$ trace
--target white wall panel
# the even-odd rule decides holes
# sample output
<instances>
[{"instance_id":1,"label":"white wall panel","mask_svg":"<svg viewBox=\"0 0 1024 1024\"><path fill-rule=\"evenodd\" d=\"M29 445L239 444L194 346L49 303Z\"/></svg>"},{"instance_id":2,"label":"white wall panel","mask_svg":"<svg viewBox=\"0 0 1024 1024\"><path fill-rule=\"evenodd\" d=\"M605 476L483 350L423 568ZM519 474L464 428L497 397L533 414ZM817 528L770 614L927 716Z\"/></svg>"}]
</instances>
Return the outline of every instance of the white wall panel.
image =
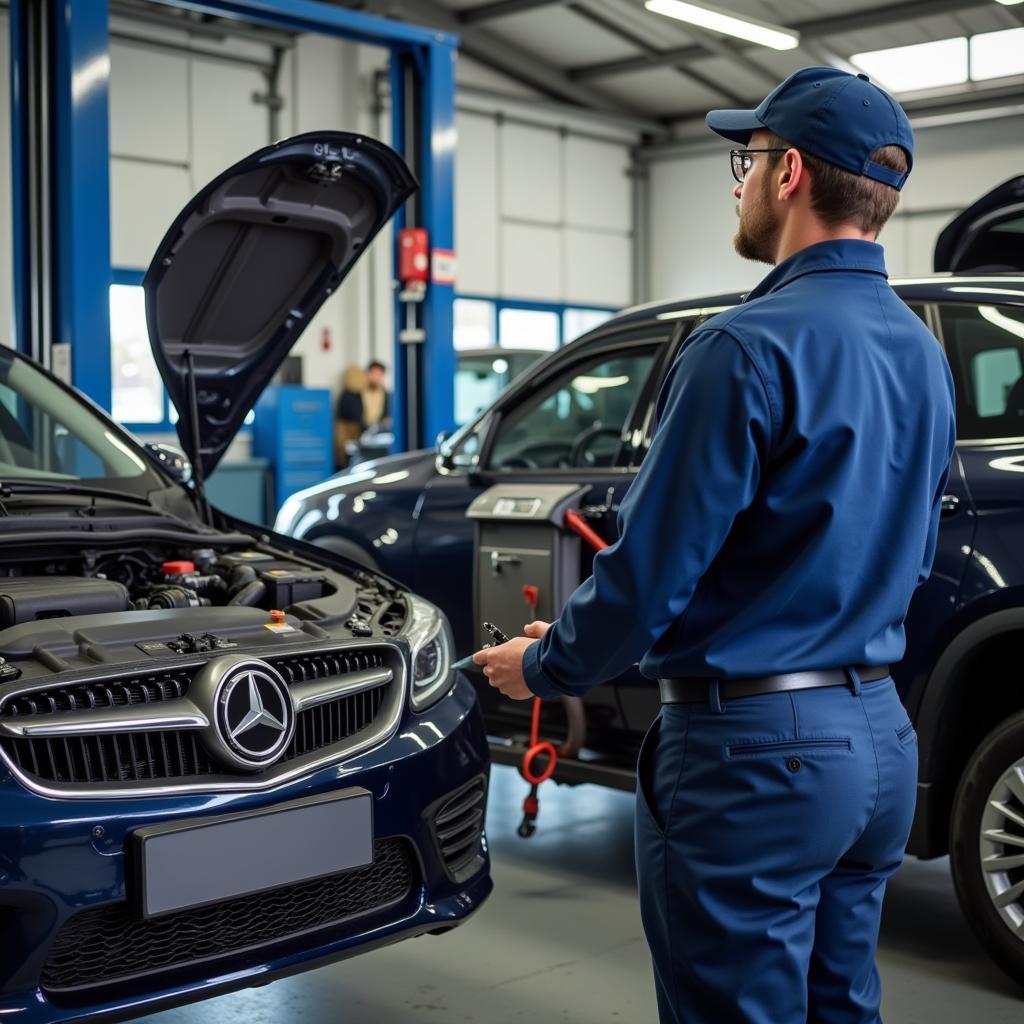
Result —
<instances>
[{"instance_id":1,"label":"white wall panel","mask_svg":"<svg viewBox=\"0 0 1024 1024\"><path fill-rule=\"evenodd\" d=\"M556 302L562 298L562 232L556 227L513 224L504 224L501 233L501 272L500 291L503 296L513 298L526 298Z\"/></svg>"},{"instance_id":2,"label":"white wall panel","mask_svg":"<svg viewBox=\"0 0 1024 1024\"><path fill-rule=\"evenodd\" d=\"M737 227L736 204L730 193L732 182L725 147L721 153L704 154L682 160L660 161L650 167L650 198L651 220L649 231L650 298L695 298L712 293L747 288L758 280L768 268L742 260L733 251L732 240Z\"/></svg>"},{"instance_id":3,"label":"white wall panel","mask_svg":"<svg viewBox=\"0 0 1024 1024\"><path fill-rule=\"evenodd\" d=\"M631 228L632 215L631 202L631 184L628 175L630 160L628 149L624 146L604 143L580 137L567 136L564 145L566 168L565 220L571 225L581 227L601 227L628 232Z\"/></svg>"},{"instance_id":4,"label":"white wall panel","mask_svg":"<svg viewBox=\"0 0 1024 1024\"><path fill-rule=\"evenodd\" d=\"M194 98L192 120L193 180L197 191L233 163L269 142L269 121L266 107L252 103L252 94L265 92L266 84L261 74L256 70L203 60L193 59L191 63L192 89Z\"/></svg>"},{"instance_id":5,"label":"white wall panel","mask_svg":"<svg viewBox=\"0 0 1024 1024\"><path fill-rule=\"evenodd\" d=\"M188 58L149 48L116 43L111 43L110 118L110 146L113 154L183 162L188 159L189 133Z\"/></svg>"},{"instance_id":6,"label":"white wall panel","mask_svg":"<svg viewBox=\"0 0 1024 1024\"><path fill-rule=\"evenodd\" d=\"M498 127L492 118L461 114L457 117L455 238L458 261L458 289L461 293L491 295L497 294L499 289L499 224L498 185L500 173L498 162Z\"/></svg>"},{"instance_id":7,"label":"white wall panel","mask_svg":"<svg viewBox=\"0 0 1024 1024\"><path fill-rule=\"evenodd\" d=\"M115 159L110 163L111 220L111 260L113 266L143 269L147 268L159 242L175 217L192 195L190 177L187 169Z\"/></svg>"},{"instance_id":8,"label":"white wall panel","mask_svg":"<svg viewBox=\"0 0 1024 1024\"><path fill-rule=\"evenodd\" d=\"M630 305L632 285L632 251L630 237L582 230L566 229L565 234L565 273L564 296L566 302L620 307Z\"/></svg>"},{"instance_id":9,"label":"white wall panel","mask_svg":"<svg viewBox=\"0 0 1024 1024\"><path fill-rule=\"evenodd\" d=\"M651 273L650 294L641 298L689 297L752 286L768 270L765 266L739 260L730 243L736 229L735 202L729 194L732 186L724 143L721 153L706 153L653 163L650 170L652 216L647 242ZM1024 118L1007 118L937 127L915 127L915 165L895 216L879 239L887 250L887 264L892 277L931 274L933 250L938 234L957 209L961 209L1004 180L1022 171Z\"/></svg>"},{"instance_id":10,"label":"white wall panel","mask_svg":"<svg viewBox=\"0 0 1024 1024\"><path fill-rule=\"evenodd\" d=\"M507 218L518 218L556 223L563 218L561 198L562 166L562 151L561 140L557 132L512 124L503 124L500 135L501 183L501 214Z\"/></svg>"}]
</instances>

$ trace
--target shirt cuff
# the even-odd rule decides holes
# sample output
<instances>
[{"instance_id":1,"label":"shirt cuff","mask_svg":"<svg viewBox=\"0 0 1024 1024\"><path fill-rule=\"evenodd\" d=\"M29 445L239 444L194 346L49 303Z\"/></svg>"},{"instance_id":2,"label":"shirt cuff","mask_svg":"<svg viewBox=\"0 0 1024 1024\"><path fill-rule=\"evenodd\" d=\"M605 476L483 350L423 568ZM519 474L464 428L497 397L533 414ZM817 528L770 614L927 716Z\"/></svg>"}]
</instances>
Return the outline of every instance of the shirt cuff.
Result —
<instances>
[{"instance_id":1,"label":"shirt cuff","mask_svg":"<svg viewBox=\"0 0 1024 1024\"><path fill-rule=\"evenodd\" d=\"M549 699L564 696L565 692L552 684L541 666L541 654L542 644L539 640L532 643L525 649L522 660L522 671L527 686L535 696Z\"/></svg>"}]
</instances>

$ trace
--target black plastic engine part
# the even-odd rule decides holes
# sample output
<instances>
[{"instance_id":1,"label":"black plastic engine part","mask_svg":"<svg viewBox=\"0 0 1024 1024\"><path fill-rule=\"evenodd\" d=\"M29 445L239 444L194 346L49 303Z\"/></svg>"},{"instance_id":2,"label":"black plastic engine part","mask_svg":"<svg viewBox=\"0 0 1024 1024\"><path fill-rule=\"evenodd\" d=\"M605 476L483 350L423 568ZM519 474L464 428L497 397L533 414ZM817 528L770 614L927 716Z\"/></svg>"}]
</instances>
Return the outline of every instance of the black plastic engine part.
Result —
<instances>
[{"instance_id":1,"label":"black plastic engine part","mask_svg":"<svg viewBox=\"0 0 1024 1024\"><path fill-rule=\"evenodd\" d=\"M209 601L202 598L195 591L188 587L171 585L154 588L144 602L137 602L138 607L144 606L150 609L168 609L197 607L203 604L209 604Z\"/></svg>"},{"instance_id":2,"label":"black plastic engine part","mask_svg":"<svg viewBox=\"0 0 1024 1024\"><path fill-rule=\"evenodd\" d=\"M271 608L284 609L298 602L315 599L324 595L325 581L322 575L305 570L298 566L278 567L259 571L259 578L265 585Z\"/></svg>"},{"instance_id":3,"label":"black plastic engine part","mask_svg":"<svg viewBox=\"0 0 1024 1024\"><path fill-rule=\"evenodd\" d=\"M0 629L26 622L70 616L126 611L129 607L129 591L120 583L106 579L50 576L40 577L6 578L0 583Z\"/></svg>"},{"instance_id":4,"label":"black plastic engine part","mask_svg":"<svg viewBox=\"0 0 1024 1024\"><path fill-rule=\"evenodd\" d=\"M232 596L228 602L228 606L252 606L257 604L265 596L267 589L264 583L259 580L254 580L245 585Z\"/></svg>"}]
</instances>

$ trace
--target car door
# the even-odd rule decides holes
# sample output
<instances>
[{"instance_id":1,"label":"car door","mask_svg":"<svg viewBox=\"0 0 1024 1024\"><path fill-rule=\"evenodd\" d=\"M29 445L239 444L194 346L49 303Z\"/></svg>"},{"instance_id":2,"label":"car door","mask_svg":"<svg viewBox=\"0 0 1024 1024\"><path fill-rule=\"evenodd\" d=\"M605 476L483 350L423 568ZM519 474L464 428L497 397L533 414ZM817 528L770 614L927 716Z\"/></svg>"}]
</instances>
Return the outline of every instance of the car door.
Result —
<instances>
[{"instance_id":1,"label":"car door","mask_svg":"<svg viewBox=\"0 0 1024 1024\"><path fill-rule=\"evenodd\" d=\"M475 427L463 435L447 456L447 466L426 486L417 509L415 589L444 608L452 622L457 649L464 654L483 641L472 620L474 526L464 515L473 498L497 482L577 482L589 488L584 504L609 508L592 523L604 537L612 537L613 511L636 471L646 421L674 325L658 324L610 331L569 347L533 370L530 375L499 400ZM509 623L506 628L518 629L523 623Z\"/></svg>"}]
</instances>

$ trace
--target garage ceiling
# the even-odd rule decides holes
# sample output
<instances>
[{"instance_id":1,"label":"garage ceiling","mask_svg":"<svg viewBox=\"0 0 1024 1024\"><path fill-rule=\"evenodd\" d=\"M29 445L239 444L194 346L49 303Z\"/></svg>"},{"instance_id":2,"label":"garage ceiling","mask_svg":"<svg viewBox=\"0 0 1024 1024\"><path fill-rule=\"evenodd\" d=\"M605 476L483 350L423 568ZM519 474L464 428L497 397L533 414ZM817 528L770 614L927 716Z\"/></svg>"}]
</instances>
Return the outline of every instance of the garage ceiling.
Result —
<instances>
[{"instance_id":1,"label":"garage ceiling","mask_svg":"<svg viewBox=\"0 0 1024 1024\"><path fill-rule=\"evenodd\" d=\"M363 9L452 30L461 35L464 52L555 99L587 107L673 122L701 115L709 106L745 104L758 100L785 75L807 64L844 65L851 53L1024 26L1024 5L1005 6L992 0L843 0L721 0L725 10L798 30L802 38L798 49L782 52L741 43L646 11L641 0L352 0ZM958 93L981 91L964 86Z\"/></svg>"},{"instance_id":2,"label":"garage ceiling","mask_svg":"<svg viewBox=\"0 0 1024 1024\"><path fill-rule=\"evenodd\" d=\"M561 104L635 119L646 128L678 132L712 106L750 106L790 72L813 63L847 67L850 55L873 50L1024 27L1024 1L1008 6L993 0L698 0L733 13L798 31L800 47L785 52L751 45L646 11L641 0L327 0L344 6L458 33L464 54ZM909 112L962 109L973 105L1024 101L1024 75L900 96ZM194 26L207 28L214 19L135 0L113 0L111 9L149 18Z\"/></svg>"}]
</instances>

